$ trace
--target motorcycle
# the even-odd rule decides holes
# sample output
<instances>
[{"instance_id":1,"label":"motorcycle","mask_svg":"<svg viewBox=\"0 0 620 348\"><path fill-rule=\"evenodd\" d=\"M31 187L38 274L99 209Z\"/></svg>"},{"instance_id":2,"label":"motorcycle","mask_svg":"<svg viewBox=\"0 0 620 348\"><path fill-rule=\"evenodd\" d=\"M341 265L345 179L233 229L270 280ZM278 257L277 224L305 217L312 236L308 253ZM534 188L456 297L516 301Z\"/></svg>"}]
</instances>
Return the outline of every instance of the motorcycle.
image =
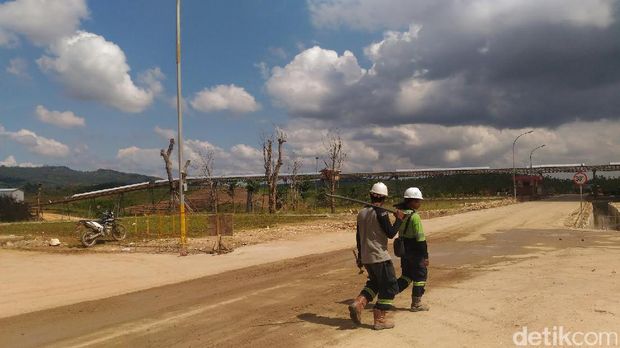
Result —
<instances>
[{"instance_id":1,"label":"motorcycle","mask_svg":"<svg viewBox=\"0 0 620 348\"><path fill-rule=\"evenodd\" d=\"M111 235L114 240L119 241L123 240L126 236L126 228L116 220L113 212L108 211L104 213L102 217L99 221L91 220L80 220L77 225L76 230L81 237L81 243L86 247L90 247L94 245L98 238Z\"/></svg>"}]
</instances>

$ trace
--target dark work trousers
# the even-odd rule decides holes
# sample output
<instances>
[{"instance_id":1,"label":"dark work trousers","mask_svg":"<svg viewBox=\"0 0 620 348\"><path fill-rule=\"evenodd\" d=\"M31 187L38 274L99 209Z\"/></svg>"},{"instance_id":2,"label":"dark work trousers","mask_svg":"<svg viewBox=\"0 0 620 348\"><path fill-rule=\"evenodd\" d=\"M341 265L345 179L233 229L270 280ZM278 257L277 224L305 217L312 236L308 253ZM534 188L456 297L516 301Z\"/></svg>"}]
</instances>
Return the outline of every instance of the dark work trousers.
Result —
<instances>
[{"instance_id":1,"label":"dark work trousers","mask_svg":"<svg viewBox=\"0 0 620 348\"><path fill-rule=\"evenodd\" d=\"M412 283L413 283L412 297L421 297L424 293L428 274L427 267L421 265L424 259L423 257L411 256L407 255L401 259L402 276L398 279L399 293L403 291Z\"/></svg>"},{"instance_id":2,"label":"dark work trousers","mask_svg":"<svg viewBox=\"0 0 620 348\"><path fill-rule=\"evenodd\" d=\"M393 301L397 293L399 292L398 285L393 264L391 260L383 262L364 265L368 274L368 279L364 288L360 294L365 297L369 303L372 302L375 297L378 297L375 308L382 310L389 310L393 309Z\"/></svg>"}]
</instances>

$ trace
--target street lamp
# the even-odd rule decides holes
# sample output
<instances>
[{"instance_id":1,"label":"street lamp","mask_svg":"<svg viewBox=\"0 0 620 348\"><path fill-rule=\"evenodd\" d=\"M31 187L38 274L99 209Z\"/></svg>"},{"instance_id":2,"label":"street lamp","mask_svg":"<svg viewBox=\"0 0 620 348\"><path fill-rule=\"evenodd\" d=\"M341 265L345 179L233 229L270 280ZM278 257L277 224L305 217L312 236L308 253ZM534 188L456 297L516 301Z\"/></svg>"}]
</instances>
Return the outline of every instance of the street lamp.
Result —
<instances>
[{"instance_id":1,"label":"street lamp","mask_svg":"<svg viewBox=\"0 0 620 348\"><path fill-rule=\"evenodd\" d=\"M513 143L512 151L513 169L513 196L515 201L517 200L516 187L516 177L515 156L515 146L517 141L520 137L525 135L528 134L533 133L533 130L530 130L530 131L523 133L516 137Z\"/></svg>"},{"instance_id":2,"label":"street lamp","mask_svg":"<svg viewBox=\"0 0 620 348\"><path fill-rule=\"evenodd\" d=\"M179 181L179 198L180 204L179 208L180 220L180 233L181 255L186 255L186 234L185 211L183 160L183 134L181 84L181 26L180 22L181 0L176 0L176 55L177 77L177 103L178 125L178 149Z\"/></svg>"},{"instance_id":3,"label":"street lamp","mask_svg":"<svg viewBox=\"0 0 620 348\"><path fill-rule=\"evenodd\" d=\"M542 148L546 146L544 143L543 145L541 145L535 148L531 151L529 159L530 159L530 169L532 172L533 167L532 160L532 156L535 151Z\"/></svg>"}]
</instances>

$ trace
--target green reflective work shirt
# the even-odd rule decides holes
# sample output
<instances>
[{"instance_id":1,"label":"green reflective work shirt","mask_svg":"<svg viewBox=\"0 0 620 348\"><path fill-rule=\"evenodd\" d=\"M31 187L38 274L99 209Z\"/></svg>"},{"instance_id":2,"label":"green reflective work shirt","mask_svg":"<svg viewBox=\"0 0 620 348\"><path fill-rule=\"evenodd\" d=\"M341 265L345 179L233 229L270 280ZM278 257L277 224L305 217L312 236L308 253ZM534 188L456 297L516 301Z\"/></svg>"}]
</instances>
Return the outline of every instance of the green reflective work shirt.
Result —
<instances>
[{"instance_id":1,"label":"green reflective work shirt","mask_svg":"<svg viewBox=\"0 0 620 348\"><path fill-rule=\"evenodd\" d=\"M404 213L410 217L406 220L400 225L399 230L399 236L402 238L414 239L419 242L425 241L426 240L422 224L421 219L418 213L412 210L403 210Z\"/></svg>"}]
</instances>

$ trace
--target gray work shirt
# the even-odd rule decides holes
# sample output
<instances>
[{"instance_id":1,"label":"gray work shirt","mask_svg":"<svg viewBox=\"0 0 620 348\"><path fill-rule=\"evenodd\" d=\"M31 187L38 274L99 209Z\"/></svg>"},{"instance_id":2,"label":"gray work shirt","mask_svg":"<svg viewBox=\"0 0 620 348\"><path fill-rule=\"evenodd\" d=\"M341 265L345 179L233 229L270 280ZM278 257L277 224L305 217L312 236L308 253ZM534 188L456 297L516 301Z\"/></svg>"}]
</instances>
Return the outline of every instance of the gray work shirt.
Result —
<instances>
[{"instance_id":1,"label":"gray work shirt","mask_svg":"<svg viewBox=\"0 0 620 348\"><path fill-rule=\"evenodd\" d=\"M357 219L358 247L360 254L362 263L367 264L378 263L391 260L391 257L388 251L388 239L394 237L395 233L389 221L388 212L370 207L364 207L358 214Z\"/></svg>"}]
</instances>

